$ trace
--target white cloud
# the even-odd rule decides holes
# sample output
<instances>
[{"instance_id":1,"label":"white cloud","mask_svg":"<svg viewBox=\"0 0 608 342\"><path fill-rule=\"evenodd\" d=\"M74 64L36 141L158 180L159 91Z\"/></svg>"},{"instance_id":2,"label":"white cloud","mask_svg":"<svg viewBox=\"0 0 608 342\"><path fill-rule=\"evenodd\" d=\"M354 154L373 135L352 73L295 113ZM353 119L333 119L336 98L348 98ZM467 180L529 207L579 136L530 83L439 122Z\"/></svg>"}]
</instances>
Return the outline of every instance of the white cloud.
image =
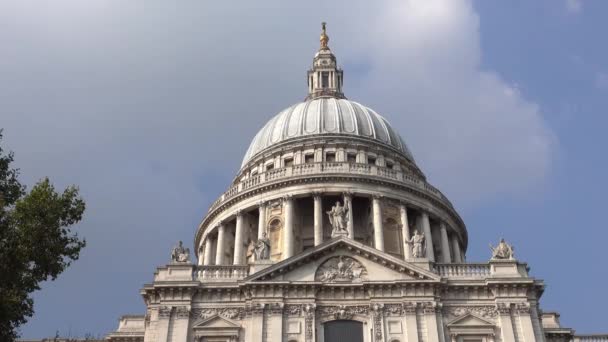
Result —
<instances>
[{"instance_id":1,"label":"white cloud","mask_svg":"<svg viewBox=\"0 0 608 342\"><path fill-rule=\"evenodd\" d=\"M373 66L368 78L358 92L372 100L376 109L386 114L410 144L419 163L434 182L461 206L504 195L524 195L538 183L542 183L549 169L556 146L555 137L543 119L538 105L526 99L516 86L506 82L496 72L480 69L481 54L478 16L468 1L449 1L431 0L395 2L390 10L380 14L374 22L369 57Z\"/></svg>"}]
</instances>

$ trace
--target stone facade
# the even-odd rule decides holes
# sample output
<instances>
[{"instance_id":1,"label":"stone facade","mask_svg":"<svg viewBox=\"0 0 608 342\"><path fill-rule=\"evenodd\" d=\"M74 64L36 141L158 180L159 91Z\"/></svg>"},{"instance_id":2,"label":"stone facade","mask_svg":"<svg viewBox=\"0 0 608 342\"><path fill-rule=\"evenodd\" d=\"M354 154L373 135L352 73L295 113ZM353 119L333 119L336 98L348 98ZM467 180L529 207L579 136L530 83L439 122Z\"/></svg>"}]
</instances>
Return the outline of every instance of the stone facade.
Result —
<instances>
[{"instance_id":1,"label":"stone facade","mask_svg":"<svg viewBox=\"0 0 608 342\"><path fill-rule=\"evenodd\" d=\"M265 341L331 342L340 334L354 341L466 342L481 341L504 342L593 341L560 326L557 314L543 313L538 306L544 287L543 281L529 276L527 265L515 259L512 247L502 239L486 263L466 263L468 237L466 226L448 199L428 182L402 139L386 120L371 109L346 99L342 91L343 73L328 45L329 38L323 27L321 46L308 73L308 96L304 102L290 107L273 118L254 138L237 176L229 188L210 208L197 230L194 240L196 263L189 262L189 251L180 244L171 253L171 264L157 268L153 281L140 290L147 308L145 315L121 317L119 329L106 338L112 341L174 342ZM608 341L608 336L594 336L595 341Z\"/></svg>"}]
</instances>

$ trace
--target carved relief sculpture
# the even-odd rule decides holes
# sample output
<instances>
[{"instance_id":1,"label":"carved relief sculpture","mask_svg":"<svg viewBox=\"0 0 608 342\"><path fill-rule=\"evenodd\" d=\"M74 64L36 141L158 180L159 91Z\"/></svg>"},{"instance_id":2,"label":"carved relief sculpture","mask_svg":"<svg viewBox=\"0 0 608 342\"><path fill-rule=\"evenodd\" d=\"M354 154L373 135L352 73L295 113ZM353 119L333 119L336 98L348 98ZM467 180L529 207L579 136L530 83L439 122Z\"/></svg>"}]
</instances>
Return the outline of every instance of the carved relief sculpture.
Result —
<instances>
[{"instance_id":1,"label":"carved relief sculpture","mask_svg":"<svg viewBox=\"0 0 608 342\"><path fill-rule=\"evenodd\" d=\"M362 281L367 279L367 271L358 261L350 257L342 256L333 257L325 261L317 270L315 276L315 280L325 282L354 282Z\"/></svg>"}]
</instances>

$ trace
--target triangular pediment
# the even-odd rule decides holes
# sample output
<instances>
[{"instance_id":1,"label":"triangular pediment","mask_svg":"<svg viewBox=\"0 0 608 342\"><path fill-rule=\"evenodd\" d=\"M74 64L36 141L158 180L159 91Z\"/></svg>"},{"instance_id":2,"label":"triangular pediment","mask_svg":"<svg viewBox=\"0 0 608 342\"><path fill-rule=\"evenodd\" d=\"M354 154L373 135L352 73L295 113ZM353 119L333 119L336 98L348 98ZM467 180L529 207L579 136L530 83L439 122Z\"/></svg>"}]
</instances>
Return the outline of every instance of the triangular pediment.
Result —
<instances>
[{"instance_id":1,"label":"triangular pediment","mask_svg":"<svg viewBox=\"0 0 608 342\"><path fill-rule=\"evenodd\" d=\"M460 328L469 327L493 327L494 325L493 323L478 316L474 314L470 313L463 316L455 318L455 319L448 323L448 327L462 327Z\"/></svg>"},{"instance_id":2,"label":"triangular pediment","mask_svg":"<svg viewBox=\"0 0 608 342\"><path fill-rule=\"evenodd\" d=\"M371 283L387 281L421 281L440 282L440 276L413 264L345 237L340 237L328 241L288 259L282 261L251 275L244 279L246 283L273 281L334 283Z\"/></svg>"},{"instance_id":3,"label":"triangular pediment","mask_svg":"<svg viewBox=\"0 0 608 342\"><path fill-rule=\"evenodd\" d=\"M218 315L213 315L195 324L194 328L197 329L239 329L240 325L233 321Z\"/></svg>"}]
</instances>

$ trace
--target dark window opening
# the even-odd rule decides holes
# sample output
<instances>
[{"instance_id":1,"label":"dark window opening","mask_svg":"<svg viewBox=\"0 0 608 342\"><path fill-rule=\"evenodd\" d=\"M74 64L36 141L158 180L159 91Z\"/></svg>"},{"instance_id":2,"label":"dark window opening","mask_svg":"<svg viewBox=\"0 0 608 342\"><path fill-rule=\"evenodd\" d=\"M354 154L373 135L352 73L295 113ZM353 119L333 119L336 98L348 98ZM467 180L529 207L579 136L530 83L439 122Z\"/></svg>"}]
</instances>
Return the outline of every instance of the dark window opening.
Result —
<instances>
[{"instance_id":1,"label":"dark window opening","mask_svg":"<svg viewBox=\"0 0 608 342\"><path fill-rule=\"evenodd\" d=\"M304 161L306 164L310 163L314 163L314 155L312 154L307 154L306 156L305 154Z\"/></svg>"},{"instance_id":2,"label":"dark window opening","mask_svg":"<svg viewBox=\"0 0 608 342\"><path fill-rule=\"evenodd\" d=\"M375 165L376 163L376 158L371 156L368 156L367 160L369 165Z\"/></svg>"},{"instance_id":3,"label":"dark window opening","mask_svg":"<svg viewBox=\"0 0 608 342\"><path fill-rule=\"evenodd\" d=\"M322 88L327 88L329 85L329 73L327 72L322 72L321 83Z\"/></svg>"},{"instance_id":4,"label":"dark window opening","mask_svg":"<svg viewBox=\"0 0 608 342\"><path fill-rule=\"evenodd\" d=\"M274 164L270 164L266 165L266 171L268 171L274 169Z\"/></svg>"},{"instance_id":5,"label":"dark window opening","mask_svg":"<svg viewBox=\"0 0 608 342\"><path fill-rule=\"evenodd\" d=\"M336 154L333 152L327 152L326 155L325 161L328 162L335 162L336 160Z\"/></svg>"},{"instance_id":6,"label":"dark window opening","mask_svg":"<svg viewBox=\"0 0 608 342\"><path fill-rule=\"evenodd\" d=\"M349 153L348 155L347 153L347 162L352 163L356 163L356 154Z\"/></svg>"},{"instance_id":7,"label":"dark window opening","mask_svg":"<svg viewBox=\"0 0 608 342\"><path fill-rule=\"evenodd\" d=\"M284 161L284 166L287 167L292 166L293 164L293 158L285 158Z\"/></svg>"}]
</instances>

